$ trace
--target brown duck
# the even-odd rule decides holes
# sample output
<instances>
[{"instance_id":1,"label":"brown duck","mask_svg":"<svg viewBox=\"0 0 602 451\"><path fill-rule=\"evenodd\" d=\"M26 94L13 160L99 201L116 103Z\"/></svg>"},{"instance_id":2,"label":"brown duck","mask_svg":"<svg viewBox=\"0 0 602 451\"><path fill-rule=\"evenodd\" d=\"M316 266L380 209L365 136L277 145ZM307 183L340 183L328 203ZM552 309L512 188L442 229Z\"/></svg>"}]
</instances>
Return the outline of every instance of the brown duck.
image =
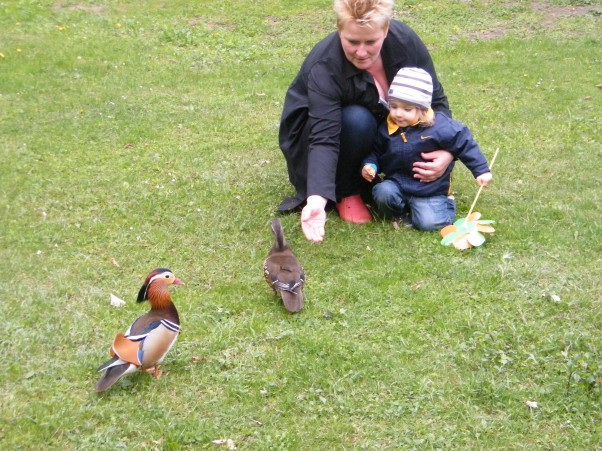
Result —
<instances>
[{"instance_id":1,"label":"brown duck","mask_svg":"<svg viewBox=\"0 0 602 451\"><path fill-rule=\"evenodd\" d=\"M304 295L303 290L305 282L305 277L303 267L293 254L290 246L284 236L283 228L279 219L272 219L271 226L275 241L267 257L264 262L264 275L265 279L277 295L281 298L286 309L291 312L298 312L304 307Z\"/></svg>"},{"instance_id":2,"label":"brown duck","mask_svg":"<svg viewBox=\"0 0 602 451\"><path fill-rule=\"evenodd\" d=\"M161 373L159 366L177 339L180 329L179 315L168 290L168 285L185 285L169 269L160 268L153 271L148 275L139 291L137 302L149 301L151 305L150 311L136 319L124 334L118 334L115 338L109 352L112 358L99 367L98 371L105 371L95 388L97 392L105 391L123 377L136 371L141 368L156 378L160 377Z\"/></svg>"}]
</instances>

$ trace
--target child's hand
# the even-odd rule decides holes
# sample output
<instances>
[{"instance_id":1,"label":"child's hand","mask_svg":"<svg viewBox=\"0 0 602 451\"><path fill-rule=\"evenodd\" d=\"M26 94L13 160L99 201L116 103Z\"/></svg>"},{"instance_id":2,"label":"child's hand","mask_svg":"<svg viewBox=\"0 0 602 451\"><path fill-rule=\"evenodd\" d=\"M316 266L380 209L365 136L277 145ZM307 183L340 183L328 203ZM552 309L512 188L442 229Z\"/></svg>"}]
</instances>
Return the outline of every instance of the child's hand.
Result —
<instances>
[{"instance_id":1,"label":"child's hand","mask_svg":"<svg viewBox=\"0 0 602 451\"><path fill-rule=\"evenodd\" d=\"M361 174L364 179L370 182L372 182L376 175L376 171L373 164L366 164L362 169Z\"/></svg>"},{"instance_id":2,"label":"child's hand","mask_svg":"<svg viewBox=\"0 0 602 451\"><path fill-rule=\"evenodd\" d=\"M491 172L487 172L487 173L482 174L476 178L477 184L480 186L489 186L492 182L492 176Z\"/></svg>"}]
</instances>

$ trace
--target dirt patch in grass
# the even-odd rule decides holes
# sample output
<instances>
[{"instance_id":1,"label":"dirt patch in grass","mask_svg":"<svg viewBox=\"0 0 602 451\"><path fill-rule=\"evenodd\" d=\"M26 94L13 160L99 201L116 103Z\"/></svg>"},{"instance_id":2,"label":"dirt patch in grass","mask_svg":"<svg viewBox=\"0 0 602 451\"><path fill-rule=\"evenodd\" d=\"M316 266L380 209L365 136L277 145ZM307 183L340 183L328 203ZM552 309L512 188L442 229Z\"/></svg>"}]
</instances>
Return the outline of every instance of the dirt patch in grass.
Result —
<instances>
[{"instance_id":1,"label":"dirt patch in grass","mask_svg":"<svg viewBox=\"0 0 602 451\"><path fill-rule=\"evenodd\" d=\"M597 9L593 5L571 6L552 6L544 2L537 2L530 5L533 10L542 14L544 18L544 24L553 25L556 20L560 18L585 16L591 13ZM598 8L598 13L602 15L602 9Z\"/></svg>"},{"instance_id":2,"label":"dirt patch in grass","mask_svg":"<svg viewBox=\"0 0 602 451\"><path fill-rule=\"evenodd\" d=\"M580 17L591 15L602 17L602 6L598 5L579 5L575 6L557 5L551 5L546 2L534 2L529 5L533 12L542 17L539 23L543 28L553 28L560 19ZM469 33L462 36L475 40L486 40L499 38L504 36L512 29L512 25L505 27L498 27L486 30L481 30L477 32ZM510 2L505 5L508 7L521 7L522 4Z\"/></svg>"},{"instance_id":3,"label":"dirt patch in grass","mask_svg":"<svg viewBox=\"0 0 602 451\"><path fill-rule=\"evenodd\" d=\"M105 15L105 5L74 4L66 5L62 2L56 2L52 8L55 11L65 10L76 11L84 11L89 12L100 15Z\"/></svg>"}]
</instances>

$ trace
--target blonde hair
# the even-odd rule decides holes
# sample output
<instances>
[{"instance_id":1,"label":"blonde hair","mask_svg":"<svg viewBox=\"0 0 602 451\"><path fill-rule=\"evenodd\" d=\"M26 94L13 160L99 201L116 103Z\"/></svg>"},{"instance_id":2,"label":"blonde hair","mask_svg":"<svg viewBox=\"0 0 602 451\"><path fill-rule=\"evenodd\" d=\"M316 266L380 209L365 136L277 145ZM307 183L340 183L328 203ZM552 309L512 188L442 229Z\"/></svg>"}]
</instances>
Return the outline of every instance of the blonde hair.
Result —
<instances>
[{"instance_id":1,"label":"blonde hair","mask_svg":"<svg viewBox=\"0 0 602 451\"><path fill-rule=\"evenodd\" d=\"M425 109L421 107L417 107L418 113L418 121L412 126L425 127L429 127L435 124L435 113L431 108Z\"/></svg>"},{"instance_id":2,"label":"blonde hair","mask_svg":"<svg viewBox=\"0 0 602 451\"><path fill-rule=\"evenodd\" d=\"M393 14L394 0L334 0L334 7L337 17L337 27L339 31L343 28L345 24L351 21L355 21L358 25L371 27L375 25L384 29L388 26Z\"/></svg>"}]
</instances>

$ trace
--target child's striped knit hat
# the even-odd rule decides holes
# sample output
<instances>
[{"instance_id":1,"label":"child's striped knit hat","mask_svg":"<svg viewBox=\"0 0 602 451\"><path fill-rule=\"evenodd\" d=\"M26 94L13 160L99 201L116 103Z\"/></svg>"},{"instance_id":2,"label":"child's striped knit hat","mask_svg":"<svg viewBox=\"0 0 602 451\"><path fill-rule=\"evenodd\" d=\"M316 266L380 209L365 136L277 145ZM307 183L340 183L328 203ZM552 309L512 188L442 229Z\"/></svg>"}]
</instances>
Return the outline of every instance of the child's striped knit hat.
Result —
<instances>
[{"instance_id":1,"label":"child's striped knit hat","mask_svg":"<svg viewBox=\"0 0 602 451\"><path fill-rule=\"evenodd\" d=\"M432 79L429 73L422 69L409 67L411 68L401 68L395 76L388 92L389 99L394 99L412 104L428 110L431 106L433 88Z\"/></svg>"}]
</instances>

